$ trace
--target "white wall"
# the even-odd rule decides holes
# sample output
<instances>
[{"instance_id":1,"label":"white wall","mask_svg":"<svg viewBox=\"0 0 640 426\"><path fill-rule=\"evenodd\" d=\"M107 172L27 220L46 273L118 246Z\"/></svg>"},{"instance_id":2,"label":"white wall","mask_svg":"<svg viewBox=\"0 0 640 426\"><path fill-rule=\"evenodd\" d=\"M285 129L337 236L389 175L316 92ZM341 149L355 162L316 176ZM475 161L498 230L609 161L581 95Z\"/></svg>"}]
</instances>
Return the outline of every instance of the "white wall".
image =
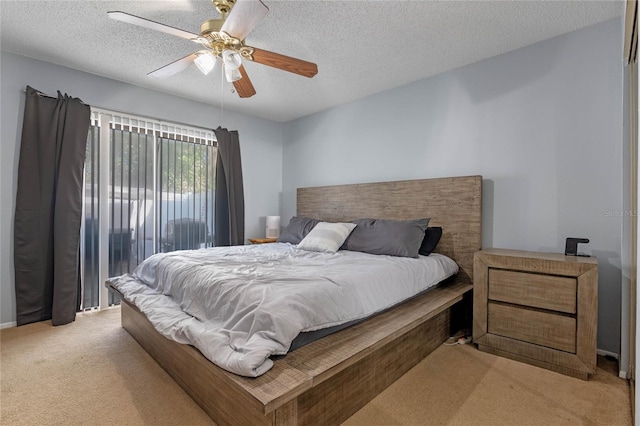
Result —
<instances>
[{"instance_id":1,"label":"white wall","mask_svg":"<svg viewBox=\"0 0 640 426\"><path fill-rule=\"evenodd\" d=\"M43 92L55 95L58 90L81 99L87 104L135 114L179 122L212 129L220 126L239 131L242 157L245 197L245 221L247 238L265 236L265 216L279 214L282 179L282 124L225 110L223 122L219 108L44 62L2 51L0 56L1 72L1 104L0 207L0 324L16 321L13 261L13 223L17 182L17 170L25 95L22 91L29 85Z\"/></svg>"},{"instance_id":2,"label":"white wall","mask_svg":"<svg viewBox=\"0 0 640 426\"><path fill-rule=\"evenodd\" d=\"M295 187L479 174L483 176L483 247L502 247L563 253L565 237L586 237L592 241L580 249L599 257L599 295L598 348L615 353L620 353L621 260L621 218L616 213L622 211L623 73L621 46L621 20L616 19L581 30L287 123L284 128L283 187L283 223L295 213Z\"/></svg>"}]
</instances>

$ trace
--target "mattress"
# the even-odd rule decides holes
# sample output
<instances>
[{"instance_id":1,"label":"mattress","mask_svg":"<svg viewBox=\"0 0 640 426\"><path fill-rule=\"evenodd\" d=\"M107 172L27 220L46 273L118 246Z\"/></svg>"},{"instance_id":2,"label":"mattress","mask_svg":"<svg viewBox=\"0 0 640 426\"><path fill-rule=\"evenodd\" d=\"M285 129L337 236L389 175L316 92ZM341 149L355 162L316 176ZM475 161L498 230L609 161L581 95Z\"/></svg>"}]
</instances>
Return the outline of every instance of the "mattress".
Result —
<instances>
[{"instance_id":1,"label":"mattress","mask_svg":"<svg viewBox=\"0 0 640 426\"><path fill-rule=\"evenodd\" d=\"M300 334L342 325L365 318L399 303L437 284L458 271L456 263L445 256L434 254L416 259L375 255L349 251L339 251L334 254L305 251L289 244L270 244L211 248L155 254L140 264L133 273L111 278L107 282L146 315L158 332L175 341L195 346L207 358L222 368L242 376L255 377L267 372L273 365L270 356L286 354L295 338Z\"/></svg>"}]
</instances>

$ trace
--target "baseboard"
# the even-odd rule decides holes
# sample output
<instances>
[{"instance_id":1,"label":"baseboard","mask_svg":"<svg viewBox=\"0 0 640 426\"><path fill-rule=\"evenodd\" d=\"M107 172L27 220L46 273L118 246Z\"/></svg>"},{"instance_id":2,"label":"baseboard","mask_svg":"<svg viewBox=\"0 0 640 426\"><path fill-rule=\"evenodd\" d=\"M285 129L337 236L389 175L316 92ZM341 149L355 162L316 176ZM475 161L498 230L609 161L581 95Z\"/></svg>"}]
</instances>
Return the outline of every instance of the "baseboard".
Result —
<instances>
[{"instance_id":1,"label":"baseboard","mask_svg":"<svg viewBox=\"0 0 640 426\"><path fill-rule=\"evenodd\" d=\"M11 321L13 322L0 323L0 329L10 328L15 327L17 327L17 322L15 321ZM89 314L93 312L98 312L101 310L99 309L95 309L95 308L90 310L77 312L77 315L84 314ZM108 309L112 308L119 307L119 305L113 305L102 309Z\"/></svg>"},{"instance_id":2,"label":"baseboard","mask_svg":"<svg viewBox=\"0 0 640 426\"><path fill-rule=\"evenodd\" d=\"M619 354L615 353L600 349L597 349L597 354L603 356L611 357L615 359L617 361L619 361Z\"/></svg>"},{"instance_id":3,"label":"baseboard","mask_svg":"<svg viewBox=\"0 0 640 426\"><path fill-rule=\"evenodd\" d=\"M597 349L597 354L603 356L614 358L618 363L620 358L619 354L600 349ZM619 378L625 379L629 379L629 375L627 371L621 370L619 370Z\"/></svg>"},{"instance_id":4,"label":"baseboard","mask_svg":"<svg viewBox=\"0 0 640 426\"><path fill-rule=\"evenodd\" d=\"M0 329L11 328L11 327L15 327L17 326L17 322L13 321L14 322L0 323Z\"/></svg>"}]
</instances>

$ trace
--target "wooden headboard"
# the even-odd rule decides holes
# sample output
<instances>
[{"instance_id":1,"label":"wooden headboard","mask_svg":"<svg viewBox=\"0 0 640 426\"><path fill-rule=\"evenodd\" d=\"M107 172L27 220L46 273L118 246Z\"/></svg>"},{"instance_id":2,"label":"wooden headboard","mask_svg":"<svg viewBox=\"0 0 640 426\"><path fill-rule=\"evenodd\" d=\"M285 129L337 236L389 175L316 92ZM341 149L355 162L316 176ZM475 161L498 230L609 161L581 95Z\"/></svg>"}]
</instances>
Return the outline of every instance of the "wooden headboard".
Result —
<instances>
[{"instance_id":1,"label":"wooden headboard","mask_svg":"<svg viewBox=\"0 0 640 426\"><path fill-rule=\"evenodd\" d=\"M481 208L482 176L469 176L360 184L302 188L297 189L297 215L334 222L341 221L348 221L360 218L371 218L405 220L431 217L430 226L443 226L443 235L435 251L456 260L460 268L458 276L462 281L472 282L473 272L473 254L481 248Z\"/></svg>"}]
</instances>

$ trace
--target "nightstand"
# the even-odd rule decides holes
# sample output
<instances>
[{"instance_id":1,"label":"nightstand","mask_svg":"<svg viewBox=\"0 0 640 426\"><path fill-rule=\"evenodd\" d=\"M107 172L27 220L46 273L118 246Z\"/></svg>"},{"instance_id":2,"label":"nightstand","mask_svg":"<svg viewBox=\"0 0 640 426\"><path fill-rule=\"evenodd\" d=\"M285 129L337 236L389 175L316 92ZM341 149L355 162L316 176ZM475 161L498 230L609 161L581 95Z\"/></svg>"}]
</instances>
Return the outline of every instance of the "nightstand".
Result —
<instances>
[{"instance_id":1,"label":"nightstand","mask_svg":"<svg viewBox=\"0 0 640 426\"><path fill-rule=\"evenodd\" d=\"M277 238L250 238L249 241L253 244L260 244L273 243L277 242Z\"/></svg>"},{"instance_id":2,"label":"nightstand","mask_svg":"<svg viewBox=\"0 0 640 426\"><path fill-rule=\"evenodd\" d=\"M474 303L473 340L480 350L538 366L586 380L596 370L597 294L598 266L596 257L579 257L560 254L498 249L487 249L474 253Z\"/></svg>"}]
</instances>

